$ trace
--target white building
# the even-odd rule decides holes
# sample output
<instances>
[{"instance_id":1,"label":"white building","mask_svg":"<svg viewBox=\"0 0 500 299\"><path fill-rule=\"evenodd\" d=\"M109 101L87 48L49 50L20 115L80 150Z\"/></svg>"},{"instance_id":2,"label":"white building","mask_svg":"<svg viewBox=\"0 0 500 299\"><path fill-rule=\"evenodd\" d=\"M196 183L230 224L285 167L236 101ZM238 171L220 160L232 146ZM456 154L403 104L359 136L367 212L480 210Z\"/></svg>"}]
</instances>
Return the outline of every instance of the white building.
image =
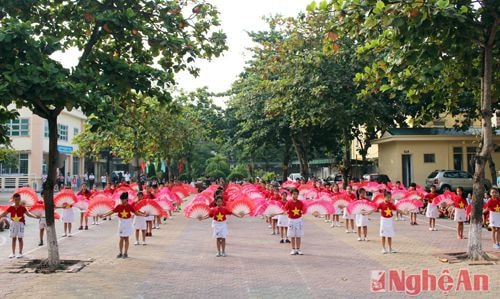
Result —
<instances>
[{"instance_id":1,"label":"white building","mask_svg":"<svg viewBox=\"0 0 500 299\"><path fill-rule=\"evenodd\" d=\"M18 152L18 162L16 166L12 167L6 167L0 163L0 190L16 188L25 185L29 185L33 187L38 191L41 187L42 176L47 173L49 141L48 134L48 124L46 120L34 114L27 108L18 109L19 115L18 119L10 121L7 125L12 147ZM74 109L68 112L65 108L58 117L58 130L59 134L58 145L58 149L60 154L59 167L60 174L83 175L84 171L84 160L73 154L73 151L77 149L77 145L72 144L72 140L78 133L82 131L86 118L81 111Z\"/></svg>"}]
</instances>

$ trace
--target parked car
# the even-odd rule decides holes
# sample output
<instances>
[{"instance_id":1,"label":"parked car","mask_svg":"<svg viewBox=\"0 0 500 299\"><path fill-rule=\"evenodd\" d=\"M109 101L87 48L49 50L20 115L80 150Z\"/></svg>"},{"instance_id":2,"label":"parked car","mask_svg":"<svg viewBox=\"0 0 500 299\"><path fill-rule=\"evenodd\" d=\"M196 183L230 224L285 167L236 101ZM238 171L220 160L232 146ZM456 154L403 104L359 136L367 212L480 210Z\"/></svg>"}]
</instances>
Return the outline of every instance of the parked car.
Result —
<instances>
[{"instance_id":1,"label":"parked car","mask_svg":"<svg viewBox=\"0 0 500 299\"><path fill-rule=\"evenodd\" d=\"M385 184L391 181L390 180L387 174L378 174L375 173L371 174L367 174L363 175L363 180L365 181L372 182L376 182L381 184Z\"/></svg>"},{"instance_id":2,"label":"parked car","mask_svg":"<svg viewBox=\"0 0 500 299\"><path fill-rule=\"evenodd\" d=\"M324 179L323 181L331 184L335 183L342 182L342 175L341 173L337 173L332 175L331 175ZM352 177L348 176L348 180L352 179L350 178Z\"/></svg>"},{"instance_id":3,"label":"parked car","mask_svg":"<svg viewBox=\"0 0 500 299\"><path fill-rule=\"evenodd\" d=\"M435 186L439 192L443 192L449 190L454 192L458 186L464 188L464 191L472 191L473 179L472 175L464 171L458 170L434 170L426 179L425 184L426 190L429 190L431 186ZM483 184L486 190L491 189L491 182L485 179L484 178Z\"/></svg>"},{"instance_id":4,"label":"parked car","mask_svg":"<svg viewBox=\"0 0 500 299\"><path fill-rule=\"evenodd\" d=\"M303 178L301 174L299 173L292 173L288 176L288 180L292 181L296 181L297 179L301 179Z\"/></svg>"}]
</instances>

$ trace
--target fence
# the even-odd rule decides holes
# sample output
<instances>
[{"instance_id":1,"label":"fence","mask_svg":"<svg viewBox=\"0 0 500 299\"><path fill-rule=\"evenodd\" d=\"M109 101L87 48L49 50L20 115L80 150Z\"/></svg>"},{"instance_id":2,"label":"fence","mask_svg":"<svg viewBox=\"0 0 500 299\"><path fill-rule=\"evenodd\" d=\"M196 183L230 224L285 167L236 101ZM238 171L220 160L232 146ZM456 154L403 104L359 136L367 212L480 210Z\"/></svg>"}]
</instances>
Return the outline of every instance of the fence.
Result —
<instances>
[{"instance_id":1,"label":"fence","mask_svg":"<svg viewBox=\"0 0 500 299\"><path fill-rule=\"evenodd\" d=\"M29 186L33 188L33 189L37 191L40 190L41 186L41 179L40 177L36 177L33 175L28 175L26 176L1 176L0 179L0 191L11 191L17 188L25 186Z\"/></svg>"}]
</instances>

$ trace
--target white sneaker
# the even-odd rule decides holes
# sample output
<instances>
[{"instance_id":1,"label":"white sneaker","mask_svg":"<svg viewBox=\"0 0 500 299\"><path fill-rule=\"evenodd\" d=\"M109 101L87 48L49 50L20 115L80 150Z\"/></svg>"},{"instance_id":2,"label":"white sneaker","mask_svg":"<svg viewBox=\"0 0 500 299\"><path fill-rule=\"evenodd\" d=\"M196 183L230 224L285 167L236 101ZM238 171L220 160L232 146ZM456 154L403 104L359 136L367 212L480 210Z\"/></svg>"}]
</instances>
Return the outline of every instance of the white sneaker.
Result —
<instances>
[{"instance_id":1,"label":"white sneaker","mask_svg":"<svg viewBox=\"0 0 500 299\"><path fill-rule=\"evenodd\" d=\"M358 236L357 241L362 241L362 239L363 238L359 237Z\"/></svg>"},{"instance_id":2,"label":"white sneaker","mask_svg":"<svg viewBox=\"0 0 500 299\"><path fill-rule=\"evenodd\" d=\"M350 231L348 230L344 231L347 233L350 233Z\"/></svg>"},{"instance_id":3,"label":"white sneaker","mask_svg":"<svg viewBox=\"0 0 500 299\"><path fill-rule=\"evenodd\" d=\"M390 254L394 254L398 252L392 249L390 252L392 253Z\"/></svg>"},{"instance_id":4,"label":"white sneaker","mask_svg":"<svg viewBox=\"0 0 500 299\"><path fill-rule=\"evenodd\" d=\"M429 230L429 231L433 231L434 229L430 227Z\"/></svg>"},{"instance_id":5,"label":"white sneaker","mask_svg":"<svg viewBox=\"0 0 500 299\"><path fill-rule=\"evenodd\" d=\"M301 255L303 255L302 251L299 249L296 251L296 254Z\"/></svg>"},{"instance_id":6,"label":"white sneaker","mask_svg":"<svg viewBox=\"0 0 500 299\"><path fill-rule=\"evenodd\" d=\"M333 223L329 226L333 228L334 226L335 228L335 224Z\"/></svg>"},{"instance_id":7,"label":"white sneaker","mask_svg":"<svg viewBox=\"0 0 500 299\"><path fill-rule=\"evenodd\" d=\"M494 244L493 247L495 249L500 249L500 245L498 244Z\"/></svg>"},{"instance_id":8,"label":"white sneaker","mask_svg":"<svg viewBox=\"0 0 500 299\"><path fill-rule=\"evenodd\" d=\"M223 253L221 253L221 257L226 257L226 255L223 251Z\"/></svg>"},{"instance_id":9,"label":"white sneaker","mask_svg":"<svg viewBox=\"0 0 500 299\"><path fill-rule=\"evenodd\" d=\"M389 252L385 249L382 249L381 253L382 251L382 254L386 254Z\"/></svg>"},{"instance_id":10,"label":"white sneaker","mask_svg":"<svg viewBox=\"0 0 500 299\"><path fill-rule=\"evenodd\" d=\"M20 253L16 255L16 258L21 258L24 256L22 255L24 254Z\"/></svg>"},{"instance_id":11,"label":"white sneaker","mask_svg":"<svg viewBox=\"0 0 500 299\"><path fill-rule=\"evenodd\" d=\"M355 233L354 229L353 231L352 229L351 233Z\"/></svg>"},{"instance_id":12,"label":"white sneaker","mask_svg":"<svg viewBox=\"0 0 500 299\"><path fill-rule=\"evenodd\" d=\"M221 257L222 256L221 253L217 253L216 256L217 257Z\"/></svg>"},{"instance_id":13,"label":"white sneaker","mask_svg":"<svg viewBox=\"0 0 500 299\"><path fill-rule=\"evenodd\" d=\"M141 244L137 241L133 244L135 245L139 245Z\"/></svg>"},{"instance_id":14,"label":"white sneaker","mask_svg":"<svg viewBox=\"0 0 500 299\"><path fill-rule=\"evenodd\" d=\"M144 246L148 244L144 241L142 244Z\"/></svg>"},{"instance_id":15,"label":"white sneaker","mask_svg":"<svg viewBox=\"0 0 500 299\"><path fill-rule=\"evenodd\" d=\"M438 229L437 228L433 228L433 231L437 231Z\"/></svg>"},{"instance_id":16,"label":"white sneaker","mask_svg":"<svg viewBox=\"0 0 500 299\"><path fill-rule=\"evenodd\" d=\"M15 256L15 254L11 253L9 256L9 258L14 258Z\"/></svg>"},{"instance_id":17,"label":"white sneaker","mask_svg":"<svg viewBox=\"0 0 500 299\"><path fill-rule=\"evenodd\" d=\"M368 241L368 238L363 238L363 241Z\"/></svg>"},{"instance_id":18,"label":"white sneaker","mask_svg":"<svg viewBox=\"0 0 500 299\"><path fill-rule=\"evenodd\" d=\"M290 255L296 255L297 254L296 250L291 250Z\"/></svg>"}]
</instances>

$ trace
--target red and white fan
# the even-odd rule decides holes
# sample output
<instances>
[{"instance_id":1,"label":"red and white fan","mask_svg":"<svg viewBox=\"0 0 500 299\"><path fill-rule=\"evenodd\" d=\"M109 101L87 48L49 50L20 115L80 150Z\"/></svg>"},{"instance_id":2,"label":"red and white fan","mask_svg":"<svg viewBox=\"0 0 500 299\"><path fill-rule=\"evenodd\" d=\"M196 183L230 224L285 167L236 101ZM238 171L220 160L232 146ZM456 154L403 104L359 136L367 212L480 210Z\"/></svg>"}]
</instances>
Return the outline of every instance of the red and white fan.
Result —
<instances>
[{"instance_id":1,"label":"red and white fan","mask_svg":"<svg viewBox=\"0 0 500 299\"><path fill-rule=\"evenodd\" d=\"M446 192L442 194L433 199L433 204L437 206L439 205L443 206L452 205L454 204L454 198L451 192Z\"/></svg>"},{"instance_id":2,"label":"red and white fan","mask_svg":"<svg viewBox=\"0 0 500 299\"><path fill-rule=\"evenodd\" d=\"M305 214L311 214L315 216L322 215L332 214L336 211L335 210L333 206L329 201L319 200L316 200L312 201L306 202L305 207Z\"/></svg>"},{"instance_id":3,"label":"red and white fan","mask_svg":"<svg viewBox=\"0 0 500 299\"><path fill-rule=\"evenodd\" d=\"M412 200L421 200L426 196L418 191L408 191L404 197L403 200L409 199Z\"/></svg>"},{"instance_id":4,"label":"red and white fan","mask_svg":"<svg viewBox=\"0 0 500 299\"><path fill-rule=\"evenodd\" d=\"M273 201L269 201L268 203L267 201L266 207L262 210L261 215L265 215L267 216L272 215L281 214L285 211L284 210L282 206L279 202Z\"/></svg>"},{"instance_id":5,"label":"red and white fan","mask_svg":"<svg viewBox=\"0 0 500 299\"><path fill-rule=\"evenodd\" d=\"M166 216L166 214L164 210L159 204L157 201L150 199L144 199L135 203L134 206L135 209L152 216Z\"/></svg>"},{"instance_id":6,"label":"red and white fan","mask_svg":"<svg viewBox=\"0 0 500 299\"><path fill-rule=\"evenodd\" d=\"M357 200L352 202L347 206L347 208L349 213L352 214L360 214L369 213L374 211L377 209L377 205L374 203L370 201L366 200Z\"/></svg>"},{"instance_id":7,"label":"red and white fan","mask_svg":"<svg viewBox=\"0 0 500 299\"><path fill-rule=\"evenodd\" d=\"M210 209L208 205L201 203L195 203L184 210L184 213L187 218L198 219L202 219L207 218L210 212Z\"/></svg>"},{"instance_id":8,"label":"red and white fan","mask_svg":"<svg viewBox=\"0 0 500 299\"><path fill-rule=\"evenodd\" d=\"M405 199L398 201L395 205L398 210L405 212L412 212L417 210L422 207L423 207L423 202L419 200Z\"/></svg>"},{"instance_id":9,"label":"red and white fan","mask_svg":"<svg viewBox=\"0 0 500 299\"><path fill-rule=\"evenodd\" d=\"M36 203L28 209L29 212L34 215L38 217L45 217L45 207L43 203ZM60 219L60 215L58 213L54 212L54 219Z\"/></svg>"},{"instance_id":10,"label":"red and white fan","mask_svg":"<svg viewBox=\"0 0 500 299\"><path fill-rule=\"evenodd\" d=\"M80 209L82 211L86 211L88 208L90 201L84 198L77 200L75 204L73 204L73 207Z\"/></svg>"},{"instance_id":11,"label":"red and white fan","mask_svg":"<svg viewBox=\"0 0 500 299\"><path fill-rule=\"evenodd\" d=\"M330 193L326 192L319 192L317 195L316 201L317 200L322 200L331 202L332 200L332 195Z\"/></svg>"},{"instance_id":12,"label":"red and white fan","mask_svg":"<svg viewBox=\"0 0 500 299\"><path fill-rule=\"evenodd\" d=\"M28 187L23 187L16 189L14 193L18 193L20 195L21 199L21 204L25 206L25 207L29 207L36 203L38 200L37 194L36 193L32 188ZM11 196L10 201L10 202L14 202Z\"/></svg>"},{"instance_id":13,"label":"red and white fan","mask_svg":"<svg viewBox=\"0 0 500 299\"><path fill-rule=\"evenodd\" d=\"M167 200L163 199L155 199L155 200L161 207L164 211L171 211L175 210L175 208L171 202Z\"/></svg>"},{"instance_id":14,"label":"red and white fan","mask_svg":"<svg viewBox=\"0 0 500 299\"><path fill-rule=\"evenodd\" d=\"M111 196L105 193L98 193L91 196L90 199L91 202L96 201L113 201Z\"/></svg>"},{"instance_id":15,"label":"red and white fan","mask_svg":"<svg viewBox=\"0 0 500 299\"><path fill-rule=\"evenodd\" d=\"M295 188L299 187L300 184L298 182L294 181L287 181L282 184L282 188L291 189L291 188Z\"/></svg>"},{"instance_id":16,"label":"red and white fan","mask_svg":"<svg viewBox=\"0 0 500 299\"><path fill-rule=\"evenodd\" d=\"M392 199L396 202L401 199L405 197L407 192L404 190L393 190L392 192L391 190L391 195Z\"/></svg>"},{"instance_id":17,"label":"red and white fan","mask_svg":"<svg viewBox=\"0 0 500 299\"><path fill-rule=\"evenodd\" d=\"M346 194L341 194L333 197L332 203L335 209L336 210L341 209L348 206L351 201L352 201L350 197Z\"/></svg>"},{"instance_id":18,"label":"red and white fan","mask_svg":"<svg viewBox=\"0 0 500 299\"><path fill-rule=\"evenodd\" d=\"M72 190L68 189L64 189L54 196L54 206L57 208L61 208L65 206L66 205L72 205L77 202L77 198L75 194Z\"/></svg>"},{"instance_id":19,"label":"red and white fan","mask_svg":"<svg viewBox=\"0 0 500 299\"><path fill-rule=\"evenodd\" d=\"M384 194L382 193L377 193L373 196L372 201L373 202L378 205L379 204L384 201Z\"/></svg>"},{"instance_id":20,"label":"red and white fan","mask_svg":"<svg viewBox=\"0 0 500 299\"><path fill-rule=\"evenodd\" d=\"M98 200L94 201L91 201L87 209L86 216L95 217L97 217L105 214L111 212L114 208L114 203L113 201L105 200Z\"/></svg>"},{"instance_id":21,"label":"red and white fan","mask_svg":"<svg viewBox=\"0 0 500 299\"><path fill-rule=\"evenodd\" d=\"M242 198L228 203L228 209L234 214L241 215L245 215L253 213L254 208L255 210L255 205L253 201L252 201L248 198Z\"/></svg>"}]
</instances>

